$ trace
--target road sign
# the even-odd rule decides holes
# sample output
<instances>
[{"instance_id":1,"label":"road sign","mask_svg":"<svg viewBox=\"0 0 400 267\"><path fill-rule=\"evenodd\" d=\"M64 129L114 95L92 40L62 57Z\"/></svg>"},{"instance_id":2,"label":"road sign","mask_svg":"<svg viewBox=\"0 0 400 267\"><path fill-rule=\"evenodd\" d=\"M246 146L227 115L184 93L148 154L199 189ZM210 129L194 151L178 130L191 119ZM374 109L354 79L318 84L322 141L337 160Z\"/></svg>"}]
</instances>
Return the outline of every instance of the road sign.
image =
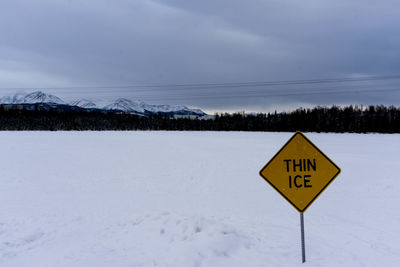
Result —
<instances>
[{"instance_id":1,"label":"road sign","mask_svg":"<svg viewBox=\"0 0 400 267\"><path fill-rule=\"evenodd\" d=\"M291 204L302 214L333 180L337 177L340 172L340 168L334 163L306 137L300 132L296 132L289 140L261 170L260 175L274 188Z\"/></svg>"}]
</instances>

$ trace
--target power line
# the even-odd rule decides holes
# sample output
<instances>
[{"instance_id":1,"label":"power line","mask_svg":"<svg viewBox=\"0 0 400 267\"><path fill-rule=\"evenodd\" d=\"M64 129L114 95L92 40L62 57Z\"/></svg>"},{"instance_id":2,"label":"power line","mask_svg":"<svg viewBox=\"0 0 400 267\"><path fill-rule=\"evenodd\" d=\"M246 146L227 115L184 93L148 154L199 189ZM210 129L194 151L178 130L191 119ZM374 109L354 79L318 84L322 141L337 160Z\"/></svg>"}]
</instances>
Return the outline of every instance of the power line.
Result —
<instances>
[{"instance_id":1,"label":"power line","mask_svg":"<svg viewBox=\"0 0 400 267\"><path fill-rule=\"evenodd\" d=\"M374 93L391 92L400 91L400 86L392 88L380 89L379 90L375 89L359 90L346 90L334 91L336 90L328 91L300 92L296 92L278 93L280 92L272 93L245 94L228 94L220 95L222 94L217 95L213 94L214 95L187 95L182 97L178 96L171 96L171 95L160 98L161 97L153 97L148 95L144 96L136 96L142 98L146 98L153 101L164 100L176 100L209 99L224 99L241 98L278 97L304 96L317 95L324 95L347 94L353 94Z\"/></svg>"},{"instance_id":2,"label":"power line","mask_svg":"<svg viewBox=\"0 0 400 267\"><path fill-rule=\"evenodd\" d=\"M174 88L175 90L204 89L230 88L241 87L263 87L272 86L295 85L320 84L353 82L374 81L395 80L400 79L400 75L392 75L390 76L372 76L353 78L341 78L319 79L275 81L247 82L216 83L210 83L166 84L149 84L115 85L83 86L49 87L30 87L8 88L0 88L0 89L19 90L28 90L41 89L45 90L72 89L118 89L141 88Z\"/></svg>"}]
</instances>

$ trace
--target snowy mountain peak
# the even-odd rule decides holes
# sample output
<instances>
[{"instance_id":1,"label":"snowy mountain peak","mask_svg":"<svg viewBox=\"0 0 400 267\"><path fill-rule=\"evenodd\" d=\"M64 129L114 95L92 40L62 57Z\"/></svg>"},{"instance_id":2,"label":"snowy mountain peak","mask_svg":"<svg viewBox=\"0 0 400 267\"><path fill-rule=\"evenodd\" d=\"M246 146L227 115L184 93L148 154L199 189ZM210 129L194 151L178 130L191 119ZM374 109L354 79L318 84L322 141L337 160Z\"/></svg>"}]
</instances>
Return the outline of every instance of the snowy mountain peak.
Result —
<instances>
[{"instance_id":1,"label":"snowy mountain peak","mask_svg":"<svg viewBox=\"0 0 400 267\"><path fill-rule=\"evenodd\" d=\"M70 103L70 105L75 106L81 107L84 108L95 108L98 106L95 103L87 99L79 99L81 100L74 101Z\"/></svg>"},{"instance_id":2,"label":"snowy mountain peak","mask_svg":"<svg viewBox=\"0 0 400 267\"><path fill-rule=\"evenodd\" d=\"M10 96L5 96L1 98L0 99L0 103L5 104L24 104L45 103L65 104L65 102L58 97L50 94L47 94L41 91L36 91L28 94L18 93L14 95Z\"/></svg>"},{"instance_id":3,"label":"snowy mountain peak","mask_svg":"<svg viewBox=\"0 0 400 267\"><path fill-rule=\"evenodd\" d=\"M142 101L133 101L129 99L124 98L120 98L118 99L112 103L104 107L104 109L109 110L119 110L127 112L137 112L141 113L145 112L145 108L147 105Z\"/></svg>"},{"instance_id":4,"label":"snowy mountain peak","mask_svg":"<svg viewBox=\"0 0 400 267\"><path fill-rule=\"evenodd\" d=\"M189 115L202 116L207 114L199 109L191 109L185 106L161 105L154 105L148 104L140 100L132 100L124 98L120 98L109 104L103 107L96 104L90 100L84 99L79 100L69 103L64 102L63 100L56 96L39 91L36 91L28 94L18 93L11 96L5 96L0 98L0 104L35 104L39 103L68 105L81 107L86 109L95 108L106 110L111 110L120 111L137 114L165 113L169 115Z\"/></svg>"},{"instance_id":5,"label":"snowy mountain peak","mask_svg":"<svg viewBox=\"0 0 400 267\"><path fill-rule=\"evenodd\" d=\"M64 104L65 102L58 97L50 94L47 94L41 91L38 91L31 93L24 96L22 104L23 103L49 103Z\"/></svg>"},{"instance_id":6,"label":"snowy mountain peak","mask_svg":"<svg viewBox=\"0 0 400 267\"><path fill-rule=\"evenodd\" d=\"M155 105L147 104L144 102L139 100L135 101L123 98L120 98L111 104L104 107L104 109L111 110L120 110L125 112L144 113L173 113L183 115L197 115L202 116L207 114L198 109L191 109L187 107L183 106L161 105Z\"/></svg>"},{"instance_id":7,"label":"snowy mountain peak","mask_svg":"<svg viewBox=\"0 0 400 267\"><path fill-rule=\"evenodd\" d=\"M41 91L37 91L27 94L17 101L20 103L28 104L39 103L50 103L61 104L65 104L65 102L58 97L50 94L47 94Z\"/></svg>"}]
</instances>

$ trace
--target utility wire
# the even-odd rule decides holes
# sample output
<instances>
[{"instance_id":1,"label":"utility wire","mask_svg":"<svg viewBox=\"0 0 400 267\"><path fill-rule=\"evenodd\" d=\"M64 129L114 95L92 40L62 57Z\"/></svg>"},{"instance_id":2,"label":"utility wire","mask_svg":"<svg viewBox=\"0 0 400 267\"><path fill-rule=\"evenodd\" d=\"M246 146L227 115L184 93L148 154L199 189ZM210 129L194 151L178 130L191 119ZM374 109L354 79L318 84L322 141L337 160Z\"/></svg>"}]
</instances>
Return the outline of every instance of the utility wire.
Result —
<instances>
[{"instance_id":1,"label":"utility wire","mask_svg":"<svg viewBox=\"0 0 400 267\"><path fill-rule=\"evenodd\" d=\"M356 82L371 81L376 81L393 80L400 79L400 75L393 75L389 76L372 76L353 78L344 78L322 79L300 80L273 81L255 82L243 82L221 83L213 83L181 84L145 84L119 85L115 85L87 86L77 86L55 87L31 87L9 88L0 88L1 89L19 90L46 89L116 89L141 88L173 88L181 90L196 89L209 89L243 87L264 87L271 86L294 85L319 84L336 83Z\"/></svg>"},{"instance_id":2,"label":"utility wire","mask_svg":"<svg viewBox=\"0 0 400 267\"><path fill-rule=\"evenodd\" d=\"M178 95L179 96L168 95L162 98L158 97L152 97L151 95L135 96L138 98L145 98L149 100L155 101L162 100L176 100L209 99L221 99L244 98L267 97L284 97L299 96L322 95L347 94L353 94L374 93L391 92L400 91L400 86L392 88L387 88L376 90L377 89L361 90L351 90L331 91L309 92L304 92L272 93L245 94L228 94L220 95L222 94L217 95L213 94L214 95L186 95L182 97Z\"/></svg>"}]
</instances>

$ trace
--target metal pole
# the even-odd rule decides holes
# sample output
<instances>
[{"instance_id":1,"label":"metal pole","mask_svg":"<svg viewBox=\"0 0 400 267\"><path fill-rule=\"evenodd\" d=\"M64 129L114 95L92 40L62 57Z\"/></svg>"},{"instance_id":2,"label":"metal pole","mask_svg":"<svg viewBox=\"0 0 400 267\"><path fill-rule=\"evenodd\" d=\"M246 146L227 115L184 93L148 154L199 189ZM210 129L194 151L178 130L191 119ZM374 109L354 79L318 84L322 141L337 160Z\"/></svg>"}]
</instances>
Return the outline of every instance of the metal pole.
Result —
<instances>
[{"instance_id":1,"label":"metal pole","mask_svg":"<svg viewBox=\"0 0 400 267\"><path fill-rule=\"evenodd\" d=\"M300 217L301 231L301 239L302 255L302 263L304 263L306 261L305 256L305 243L304 226L304 220L303 213L300 213Z\"/></svg>"}]
</instances>

